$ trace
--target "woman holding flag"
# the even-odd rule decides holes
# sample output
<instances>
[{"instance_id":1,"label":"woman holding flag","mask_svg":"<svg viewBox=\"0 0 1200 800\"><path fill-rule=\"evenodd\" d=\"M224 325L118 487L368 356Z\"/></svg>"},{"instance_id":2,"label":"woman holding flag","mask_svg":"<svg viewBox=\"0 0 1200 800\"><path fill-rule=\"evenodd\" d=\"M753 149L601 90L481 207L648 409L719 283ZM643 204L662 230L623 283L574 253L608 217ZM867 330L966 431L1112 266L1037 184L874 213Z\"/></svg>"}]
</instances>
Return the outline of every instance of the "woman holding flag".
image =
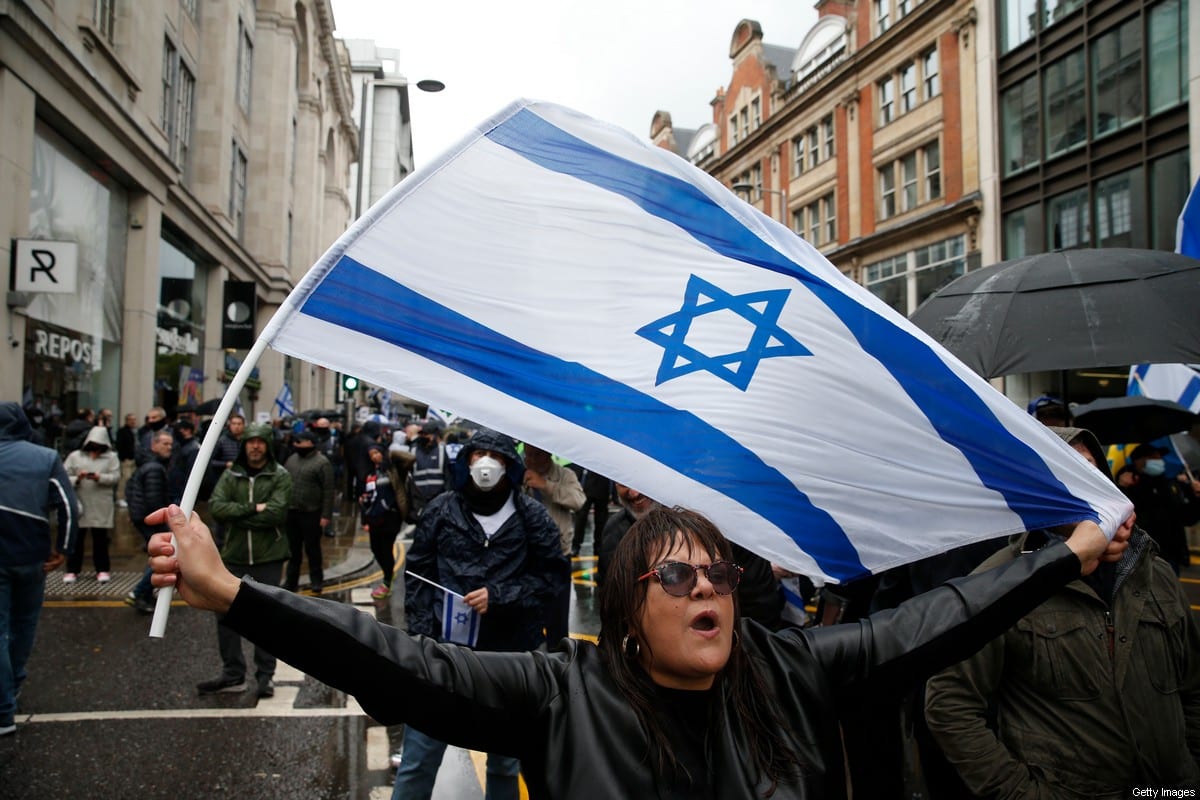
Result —
<instances>
[{"instance_id":1,"label":"woman holding flag","mask_svg":"<svg viewBox=\"0 0 1200 800\"><path fill-rule=\"evenodd\" d=\"M1069 581L1096 568L1101 560L1117 560L1127 544L1132 524L1127 522L1110 543L1095 522L1079 522L1065 539L993 571L955 581L858 624L773 632L740 618L734 595L742 572L732 561L729 542L705 517L682 509L656 509L633 526L618 548L601 596L602 628L598 645L567 639L550 653L488 653L405 634L338 603L307 598L236 578L224 568L203 523L172 506L154 513L148 521L168 523L174 536L156 535L149 548L156 586L174 586L191 606L225 614L224 623L320 680L355 696L369 714L385 725L405 722L460 746L518 757L532 797L846 797L837 719L847 703L897 695L918 680L974 652Z\"/></svg>"}]
</instances>

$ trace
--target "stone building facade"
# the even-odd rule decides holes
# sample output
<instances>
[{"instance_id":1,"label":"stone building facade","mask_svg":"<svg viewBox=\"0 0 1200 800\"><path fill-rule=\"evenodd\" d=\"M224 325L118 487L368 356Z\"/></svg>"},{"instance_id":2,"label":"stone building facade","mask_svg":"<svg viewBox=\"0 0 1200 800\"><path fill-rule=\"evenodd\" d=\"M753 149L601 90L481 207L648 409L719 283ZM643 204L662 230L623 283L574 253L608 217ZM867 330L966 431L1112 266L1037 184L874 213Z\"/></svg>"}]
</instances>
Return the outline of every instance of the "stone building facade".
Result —
<instances>
[{"instance_id":1,"label":"stone building facade","mask_svg":"<svg viewBox=\"0 0 1200 800\"><path fill-rule=\"evenodd\" d=\"M0 199L0 243L20 276L26 276L29 248L53 251L59 241L76 244L75 287L67 292L42 280L29 291L10 291L2 314L9 344L0 357L0 395L70 415L78 407L108 407L140 416L154 403L170 407L221 397L227 375L297 280L350 223L349 167L357 150L348 54L334 35L330 0L15 0L0 5L0 173L7 190ZM247 414L272 410L272 400L286 379L298 408L332 403L333 375L268 351L241 399Z\"/></svg>"}]
</instances>

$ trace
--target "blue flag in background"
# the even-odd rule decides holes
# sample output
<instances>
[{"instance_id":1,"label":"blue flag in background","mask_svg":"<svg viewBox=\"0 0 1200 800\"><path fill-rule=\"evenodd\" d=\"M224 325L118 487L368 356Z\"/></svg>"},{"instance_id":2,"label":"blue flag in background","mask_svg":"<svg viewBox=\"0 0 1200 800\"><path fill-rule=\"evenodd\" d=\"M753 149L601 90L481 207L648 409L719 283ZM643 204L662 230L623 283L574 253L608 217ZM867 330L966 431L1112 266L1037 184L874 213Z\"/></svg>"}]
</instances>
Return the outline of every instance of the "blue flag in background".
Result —
<instances>
[{"instance_id":1,"label":"blue flag in background","mask_svg":"<svg viewBox=\"0 0 1200 800\"><path fill-rule=\"evenodd\" d=\"M1200 260L1200 181L1197 181L1190 193L1180 214L1177 223L1177 229L1176 252Z\"/></svg>"},{"instance_id":2,"label":"blue flag in background","mask_svg":"<svg viewBox=\"0 0 1200 800\"><path fill-rule=\"evenodd\" d=\"M479 631L480 615L466 603L463 598L449 591L444 591L444 602L442 614L442 638L446 641L471 647L476 645Z\"/></svg>"},{"instance_id":3,"label":"blue flag in background","mask_svg":"<svg viewBox=\"0 0 1200 800\"><path fill-rule=\"evenodd\" d=\"M402 182L352 226L300 282L262 334L276 350L355 375L527 441L635 488L664 503L697 509L746 548L797 573L843 581L1006 533L1096 518L1110 535L1131 508L1126 497L1055 436L789 230L741 201L711 176L643 139L560 106L520 100L502 111L438 159Z\"/></svg>"},{"instance_id":4,"label":"blue flag in background","mask_svg":"<svg viewBox=\"0 0 1200 800\"><path fill-rule=\"evenodd\" d=\"M275 399L274 405L280 417L294 416L295 412L293 406L293 402L292 391L288 383L284 382Z\"/></svg>"}]
</instances>

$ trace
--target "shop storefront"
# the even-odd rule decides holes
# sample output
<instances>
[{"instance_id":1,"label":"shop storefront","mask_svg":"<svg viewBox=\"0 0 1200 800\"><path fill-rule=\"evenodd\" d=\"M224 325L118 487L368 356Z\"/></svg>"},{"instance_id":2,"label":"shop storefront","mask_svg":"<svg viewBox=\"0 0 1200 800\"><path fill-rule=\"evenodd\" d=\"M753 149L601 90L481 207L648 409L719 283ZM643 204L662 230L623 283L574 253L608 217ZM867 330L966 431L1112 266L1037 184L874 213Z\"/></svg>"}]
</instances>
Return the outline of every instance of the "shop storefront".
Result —
<instances>
[{"instance_id":1,"label":"shop storefront","mask_svg":"<svg viewBox=\"0 0 1200 800\"><path fill-rule=\"evenodd\" d=\"M39 122L35 131L29 225L30 238L77 243L76 292L67 294L33 293L25 309L26 318L22 386L22 404L42 409L48 419L56 415L69 420L79 408L116 408L119 399L121 368L121 341L128 200L123 188L94 163L47 126Z\"/></svg>"},{"instance_id":2,"label":"shop storefront","mask_svg":"<svg viewBox=\"0 0 1200 800\"><path fill-rule=\"evenodd\" d=\"M177 408L197 406L206 399L203 395L204 380L205 310L209 268L189 253L182 242L165 231L160 243L159 265L160 275L160 295L156 336L154 396L156 404L162 406L171 417Z\"/></svg>"}]
</instances>

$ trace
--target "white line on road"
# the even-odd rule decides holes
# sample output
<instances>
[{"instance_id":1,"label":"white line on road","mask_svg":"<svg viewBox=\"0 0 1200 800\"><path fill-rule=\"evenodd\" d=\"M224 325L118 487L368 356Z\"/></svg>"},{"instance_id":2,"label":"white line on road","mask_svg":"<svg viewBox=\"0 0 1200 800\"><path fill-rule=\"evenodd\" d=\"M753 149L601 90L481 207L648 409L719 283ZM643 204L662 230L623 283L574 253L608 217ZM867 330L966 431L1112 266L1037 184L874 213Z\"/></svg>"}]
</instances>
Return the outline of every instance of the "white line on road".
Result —
<instances>
[{"instance_id":1,"label":"white line on road","mask_svg":"<svg viewBox=\"0 0 1200 800\"><path fill-rule=\"evenodd\" d=\"M356 701L348 697L346 708L294 708L290 704L285 707L263 700L254 708L149 709L137 710L120 710L32 714L22 720L26 723L42 723L142 719L234 718L281 718L366 716Z\"/></svg>"}]
</instances>

